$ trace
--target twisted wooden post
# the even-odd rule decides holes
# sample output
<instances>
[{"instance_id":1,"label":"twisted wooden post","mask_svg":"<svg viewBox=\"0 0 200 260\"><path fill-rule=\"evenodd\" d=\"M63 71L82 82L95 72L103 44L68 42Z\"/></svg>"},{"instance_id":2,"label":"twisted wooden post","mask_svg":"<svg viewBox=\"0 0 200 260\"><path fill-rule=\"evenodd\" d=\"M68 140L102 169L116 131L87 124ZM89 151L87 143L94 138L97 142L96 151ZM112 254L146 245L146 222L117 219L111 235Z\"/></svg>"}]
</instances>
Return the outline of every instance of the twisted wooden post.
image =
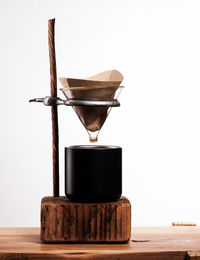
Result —
<instances>
[{"instance_id":1,"label":"twisted wooden post","mask_svg":"<svg viewBox=\"0 0 200 260\"><path fill-rule=\"evenodd\" d=\"M52 150L53 170L53 196L58 198L59 194L59 147L58 126L58 119L57 106L52 106L51 108L52 122ZM48 41L49 51L50 71L50 82L51 96L53 97L57 97L57 80L56 63L55 48L54 31L55 23L55 19L51 19L49 20L48 21Z\"/></svg>"}]
</instances>

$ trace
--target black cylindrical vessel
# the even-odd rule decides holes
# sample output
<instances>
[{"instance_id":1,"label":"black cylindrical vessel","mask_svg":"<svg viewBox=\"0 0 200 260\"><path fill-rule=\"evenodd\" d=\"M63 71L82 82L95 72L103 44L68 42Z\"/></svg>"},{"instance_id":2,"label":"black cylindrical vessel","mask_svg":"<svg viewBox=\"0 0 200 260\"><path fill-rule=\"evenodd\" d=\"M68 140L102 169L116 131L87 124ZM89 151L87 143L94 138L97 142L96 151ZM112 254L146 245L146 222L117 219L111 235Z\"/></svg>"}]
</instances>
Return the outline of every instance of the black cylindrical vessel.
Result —
<instances>
[{"instance_id":1,"label":"black cylindrical vessel","mask_svg":"<svg viewBox=\"0 0 200 260\"><path fill-rule=\"evenodd\" d=\"M65 191L66 195L71 201L76 202L110 202L118 200L120 198L122 191L122 148L115 146L97 146L93 145L83 146L73 146L65 148Z\"/></svg>"}]
</instances>

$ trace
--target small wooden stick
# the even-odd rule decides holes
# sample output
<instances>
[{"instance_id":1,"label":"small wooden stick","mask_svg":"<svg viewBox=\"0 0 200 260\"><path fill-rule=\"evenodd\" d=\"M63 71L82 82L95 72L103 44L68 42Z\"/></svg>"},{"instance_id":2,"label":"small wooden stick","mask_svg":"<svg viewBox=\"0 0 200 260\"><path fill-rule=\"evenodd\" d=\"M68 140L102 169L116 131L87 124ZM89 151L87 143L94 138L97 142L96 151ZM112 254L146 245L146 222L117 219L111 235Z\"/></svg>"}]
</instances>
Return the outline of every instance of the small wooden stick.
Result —
<instances>
[{"instance_id":1,"label":"small wooden stick","mask_svg":"<svg viewBox=\"0 0 200 260\"><path fill-rule=\"evenodd\" d=\"M172 226L196 226L196 223L192 222L172 222Z\"/></svg>"},{"instance_id":2,"label":"small wooden stick","mask_svg":"<svg viewBox=\"0 0 200 260\"><path fill-rule=\"evenodd\" d=\"M52 122L52 146L53 172L53 196L55 197L59 197L59 147L58 126L58 119L57 106L52 106L51 108ZM52 19L48 20L48 41L49 51L50 71L50 82L51 96L53 97L57 97L57 79L56 66L55 45L54 35L55 19Z\"/></svg>"}]
</instances>

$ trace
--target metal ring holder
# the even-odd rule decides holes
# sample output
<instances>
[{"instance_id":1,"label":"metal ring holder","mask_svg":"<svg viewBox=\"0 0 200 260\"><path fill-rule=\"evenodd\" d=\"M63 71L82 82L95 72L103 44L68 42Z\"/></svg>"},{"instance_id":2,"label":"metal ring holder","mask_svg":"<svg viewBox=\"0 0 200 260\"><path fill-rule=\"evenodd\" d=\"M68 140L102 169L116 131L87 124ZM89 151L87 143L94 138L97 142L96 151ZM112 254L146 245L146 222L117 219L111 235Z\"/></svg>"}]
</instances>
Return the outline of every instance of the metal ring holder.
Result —
<instances>
[{"instance_id":1,"label":"metal ring holder","mask_svg":"<svg viewBox=\"0 0 200 260\"><path fill-rule=\"evenodd\" d=\"M60 105L71 106L102 106L115 107L119 107L120 105L119 101L118 100L106 101L87 100L76 100L72 99L64 100L58 97L53 97L47 96L44 98L35 98L28 101L31 102L42 102L44 105L49 106L56 106Z\"/></svg>"}]
</instances>

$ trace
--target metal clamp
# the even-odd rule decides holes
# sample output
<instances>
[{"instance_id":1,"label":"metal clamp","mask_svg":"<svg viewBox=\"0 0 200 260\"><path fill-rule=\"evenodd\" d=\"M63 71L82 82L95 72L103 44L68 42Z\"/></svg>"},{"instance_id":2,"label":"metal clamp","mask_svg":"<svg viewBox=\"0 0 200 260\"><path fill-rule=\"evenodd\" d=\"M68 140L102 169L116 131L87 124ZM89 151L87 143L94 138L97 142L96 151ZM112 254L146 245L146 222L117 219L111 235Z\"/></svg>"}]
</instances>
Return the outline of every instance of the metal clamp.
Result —
<instances>
[{"instance_id":1,"label":"metal clamp","mask_svg":"<svg viewBox=\"0 0 200 260\"><path fill-rule=\"evenodd\" d=\"M120 106L120 104L118 100L106 101L85 100L75 100L71 99L67 100L62 100L61 98L57 97L52 97L48 96L44 98L35 98L28 101L31 102L42 102L44 105L49 106L65 105L68 106L103 106L116 107Z\"/></svg>"}]
</instances>

